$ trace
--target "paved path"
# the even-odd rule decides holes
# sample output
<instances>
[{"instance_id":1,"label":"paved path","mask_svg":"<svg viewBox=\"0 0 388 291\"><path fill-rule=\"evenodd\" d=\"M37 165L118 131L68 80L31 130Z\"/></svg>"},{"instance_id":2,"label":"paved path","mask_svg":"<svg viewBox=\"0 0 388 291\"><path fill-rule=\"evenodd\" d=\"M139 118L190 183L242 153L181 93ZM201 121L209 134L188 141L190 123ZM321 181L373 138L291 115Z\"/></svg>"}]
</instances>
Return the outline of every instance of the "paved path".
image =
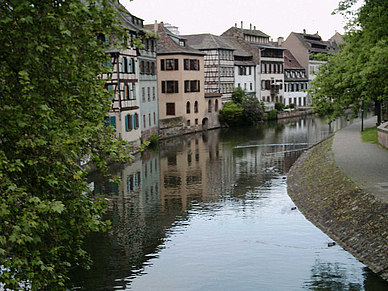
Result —
<instances>
[{"instance_id":1,"label":"paved path","mask_svg":"<svg viewBox=\"0 0 388 291\"><path fill-rule=\"evenodd\" d=\"M373 144L363 143L361 140L361 122L357 122L342 129L336 132L334 138L332 147L335 163L345 174L361 188L367 192L376 196L388 203L388 151L380 146ZM364 120L364 128L372 127L376 125L377 116Z\"/></svg>"}]
</instances>

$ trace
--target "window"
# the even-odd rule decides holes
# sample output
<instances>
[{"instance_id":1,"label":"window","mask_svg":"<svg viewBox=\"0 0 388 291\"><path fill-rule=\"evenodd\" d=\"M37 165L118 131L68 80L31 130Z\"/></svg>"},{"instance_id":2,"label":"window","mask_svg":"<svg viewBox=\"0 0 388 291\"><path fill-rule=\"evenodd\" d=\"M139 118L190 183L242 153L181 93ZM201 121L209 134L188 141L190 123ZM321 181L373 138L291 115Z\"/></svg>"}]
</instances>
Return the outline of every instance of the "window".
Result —
<instances>
[{"instance_id":1,"label":"window","mask_svg":"<svg viewBox=\"0 0 388 291\"><path fill-rule=\"evenodd\" d=\"M146 128L146 117L144 113L143 116L143 127Z\"/></svg>"},{"instance_id":2,"label":"window","mask_svg":"<svg viewBox=\"0 0 388 291\"><path fill-rule=\"evenodd\" d=\"M253 85L254 84L250 83L250 90L253 90Z\"/></svg>"},{"instance_id":3,"label":"window","mask_svg":"<svg viewBox=\"0 0 388 291\"><path fill-rule=\"evenodd\" d=\"M208 112L211 112L212 107L211 109L212 105L212 101L210 99L208 102Z\"/></svg>"},{"instance_id":4,"label":"window","mask_svg":"<svg viewBox=\"0 0 388 291\"><path fill-rule=\"evenodd\" d=\"M130 65L130 73L134 73L132 74L136 73L135 64L135 59L133 58L131 58Z\"/></svg>"},{"instance_id":5,"label":"window","mask_svg":"<svg viewBox=\"0 0 388 291\"><path fill-rule=\"evenodd\" d=\"M166 115L175 115L175 103L166 103Z\"/></svg>"},{"instance_id":6,"label":"window","mask_svg":"<svg viewBox=\"0 0 388 291\"><path fill-rule=\"evenodd\" d=\"M151 100L151 93L150 90L151 92L150 88L151 87L147 87L147 99L149 103Z\"/></svg>"},{"instance_id":7,"label":"window","mask_svg":"<svg viewBox=\"0 0 388 291\"><path fill-rule=\"evenodd\" d=\"M152 98L155 102L156 96L155 85L154 87L153 85L152 90Z\"/></svg>"},{"instance_id":8,"label":"window","mask_svg":"<svg viewBox=\"0 0 388 291\"><path fill-rule=\"evenodd\" d=\"M198 101L195 101L194 106L194 113L198 113Z\"/></svg>"},{"instance_id":9,"label":"window","mask_svg":"<svg viewBox=\"0 0 388 291\"><path fill-rule=\"evenodd\" d=\"M161 69L162 71L167 70L178 70L178 59L161 59Z\"/></svg>"},{"instance_id":10,"label":"window","mask_svg":"<svg viewBox=\"0 0 388 291\"><path fill-rule=\"evenodd\" d=\"M144 61L141 61L140 64L140 74L145 74L145 72Z\"/></svg>"},{"instance_id":11,"label":"window","mask_svg":"<svg viewBox=\"0 0 388 291\"><path fill-rule=\"evenodd\" d=\"M198 118L196 118L195 121L195 125L198 125Z\"/></svg>"},{"instance_id":12,"label":"window","mask_svg":"<svg viewBox=\"0 0 388 291\"><path fill-rule=\"evenodd\" d=\"M188 81L190 80L185 80L184 85L184 87L185 93L192 92L199 92L200 90L200 81L198 80L194 80Z\"/></svg>"},{"instance_id":13,"label":"window","mask_svg":"<svg viewBox=\"0 0 388 291\"><path fill-rule=\"evenodd\" d=\"M134 115L130 115L130 114L125 116L125 127L126 131L130 131L139 127L138 120L138 115L136 112Z\"/></svg>"},{"instance_id":14,"label":"window","mask_svg":"<svg viewBox=\"0 0 388 291\"><path fill-rule=\"evenodd\" d=\"M128 59L126 57L122 57L122 73L129 73L128 66Z\"/></svg>"},{"instance_id":15,"label":"window","mask_svg":"<svg viewBox=\"0 0 388 291\"><path fill-rule=\"evenodd\" d=\"M162 81L162 93L179 93L178 88L178 81Z\"/></svg>"},{"instance_id":16,"label":"window","mask_svg":"<svg viewBox=\"0 0 388 291\"><path fill-rule=\"evenodd\" d=\"M133 82L132 87L132 99L135 100L136 98L136 86Z\"/></svg>"},{"instance_id":17,"label":"window","mask_svg":"<svg viewBox=\"0 0 388 291\"><path fill-rule=\"evenodd\" d=\"M189 100L186 104L186 113L189 114L190 112L190 104Z\"/></svg>"},{"instance_id":18,"label":"window","mask_svg":"<svg viewBox=\"0 0 388 291\"><path fill-rule=\"evenodd\" d=\"M145 102L146 101L145 96L145 87L142 87L142 102Z\"/></svg>"},{"instance_id":19,"label":"window","mask_svg":"<svg viewBox=\"0 0 388 291\"><path fill-rule=\"evenodd\" d=\"M190 120L187 120L187 125L189 128L190 124Z\"/></svg>"},{"instance_id":20,"label":"window","mask_svg":"<svg viewBox=\"0 0 388 291\"><path fill-rule=\"evenodd\" d=\"M198 71L199 69L199 60L197 59L184 59L184 70L194 70Z\"/></svg>"},{"instance_id":21,"label":"window","mask_svg":"<svg viewBox=\"0 0 388 291\"><path fill-rule=\"evenodd\" d=\"M215 111L218 111L218 101L216 98L215 103Z\"/></svg>"},{"instance_id":22,"label":"window","mask_svg":"<svg viewBox=\"0 0 388 291\"><path fill-rule=\"evenodd\" d=\"M154 111L153 114L154 125L156 125L156 114Z\"/></svg>"},{"instance_id":23,"label":"window","mask_svg":"<svg viewBox=\"0 0 388 291\"><path fill-rule=\"evenodd\" d=\"M151 114L149 112L148 118L149 116L148 120L149 118L149 125L151 128Z\"/></svg>"}]
</instances>

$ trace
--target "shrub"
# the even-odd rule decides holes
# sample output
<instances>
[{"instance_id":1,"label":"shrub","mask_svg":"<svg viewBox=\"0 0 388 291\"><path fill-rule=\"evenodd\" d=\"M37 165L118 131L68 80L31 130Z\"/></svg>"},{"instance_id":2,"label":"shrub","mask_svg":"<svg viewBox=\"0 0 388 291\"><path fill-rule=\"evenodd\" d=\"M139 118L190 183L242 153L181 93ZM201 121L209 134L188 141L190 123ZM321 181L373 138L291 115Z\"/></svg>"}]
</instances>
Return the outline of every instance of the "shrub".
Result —
<instances>
[{"instance_id":1,"label":"shrub","mask_svg":"<svg viewBox=\"0 0 388 291\"><path fill-rule=\"evenodd\" d=\"M244 98L242 103L243 113L242 111L244 125L245 124L250 125L258 124L257 123L262 120L263 114L263 112L262 107L260 102L255 96L249 95Z\"/></svg>"},{"instance_id":2,"label":"shrub","mask_svg":"<svg viewBox=\"0 0 388 291\"><path fill-rule=\"evenodd\" d=\"M284 104L279 102L276 102L275 105L275 109L278 111L283 111L284 107Z\"/></svg>"},{"instance_id":3,"label":"shrub","mask_svg":"<svg viewBox=\"0 0 388 291\"><path fill-rule=\"evenodd\" d=\"M156 134L152 134L149 138L148 140L150 148L151 147L156 146L158 144L159 136Z\"/></svg>"},{"instance_id":4,"label":"shrub","mask_svg":"<svg viewBox=\"0 0 388 291\"><path fill-rule=\"evenodd\" d=\"M241 105L231 102L227 102L219 112L219 120L221 123L225 123L231 126L239 124L241 120L243 109Z\"/></svg>"},{"instance_id":5,"label":"shrub","mask_svg":"<svg viewBox=\"0 0 388 291\"><path fill-rule=\"evenodd\" d=\"M278 119L277 118L277 111L275 110L270 110L268 113L268 120Z\"/></svg>"}]
</instances>

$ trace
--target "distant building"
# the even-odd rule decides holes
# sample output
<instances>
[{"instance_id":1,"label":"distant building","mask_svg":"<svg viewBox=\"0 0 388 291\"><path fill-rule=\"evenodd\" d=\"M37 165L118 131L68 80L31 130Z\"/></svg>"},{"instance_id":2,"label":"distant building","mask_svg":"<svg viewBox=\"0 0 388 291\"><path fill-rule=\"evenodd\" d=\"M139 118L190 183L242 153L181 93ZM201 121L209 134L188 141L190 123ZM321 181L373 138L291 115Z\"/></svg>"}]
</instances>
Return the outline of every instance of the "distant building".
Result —
<instances>
[{"instance_id":1,"label":"distant building","mask_svg":"<svg viewBox=\"0 0 388 291\"><path fill-rule=\"evenodd\" d=\"M256 97L266 105L266 110L274 109L274 103L279 102L284 103L284 63L283 54L284 48L278 47L269 42L269 36L254 27L250 26L250 29L243 29L243 22L240 29L236 25L223 33L221 37L231 37L237 40L240 45L245 51L249 51L252 57L252 61L255 65L255 72L253 76Z\"/></svg>"},{"instance_id":2,"label":"distant building","mask_svg":"<svg viewBox=\"0 0 388 291\"><path fill-rule=\"evenodd\" d=\"M159 108L160 136L165 137L190 132L219 127L218 115L218 111L221 107L221 94L205 94L204 71L204 53L187 45L186 38L172 33L165 27L163 23L152 25L159 35L157 42L157 61ZM146 27L151 29L151 25Z\"/></svg>"},{"instance_id":3,"label":"distant building","mask_svg":"<svg viewBox=\"0 0 388 291\"><path fill-rule=\"evenodd\" d=\"M333 51L332 47L330 42L324 41L322 39L318 34L307 34L305 30L301 33L291 32L287 39L283 42L282 47L286 48L292 52L292 53L299 62L306 70L309 81L314 80L319 69L319 66L326 62L325 60L315 58L317 54L327 54Z\"/></svg>"},{"instance_id":4,"label":"distant building","mask_svg":"<svg viewBox=\"0 0 388 291\"><path fill-rule=\"evenodd\" d=\"M302 91L308 88L308 79L306 74L306 70L301 65L289 50L285 50L284 53L284 105L288 105L293 104L297 107L305 106L309 105L309 101L307 96L307 92Z\"/></svg>"},{"instance_id":5,"label":"distant building","mask_svg":"<svg viewBox=\"0 0 388 291\"><path fill-rule=\"evenodd\" d=\"M234 60L233 53L234 49L225 42L224 42L222 38L218 36L210 34L199 34L197 35L188 35L184 36L187 40L187 44L196 49L204 53L205 55L204 61L205 61L204 67L205 73L205 93L210 94L221 94L223 103L231 100L231 97L234 90Z\"/></svg>"}]
</instances>

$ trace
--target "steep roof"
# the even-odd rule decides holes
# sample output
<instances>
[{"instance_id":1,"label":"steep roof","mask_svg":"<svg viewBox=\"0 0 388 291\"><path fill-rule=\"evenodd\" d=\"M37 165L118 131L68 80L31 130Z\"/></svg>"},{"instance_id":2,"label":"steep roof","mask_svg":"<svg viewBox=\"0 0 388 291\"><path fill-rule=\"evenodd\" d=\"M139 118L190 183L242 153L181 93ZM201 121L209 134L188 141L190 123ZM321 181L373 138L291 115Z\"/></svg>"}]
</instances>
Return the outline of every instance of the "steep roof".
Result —
<instances>
[{"instance_id":1,"label":"steep roof","mask_svg":"<svg viewBox=\"0 0 388 291\"><path fill-rule=\"evenodd\" d=\"M190 54L203 55L205 54L196 49L188 45L187 44L187 38L180 36L174 34L165 27L163 23L157 24L158 33L160 37L157 40L157 54ZM146 25L145 27L150 30L154 30L154 24L150 25Z\"/></svg>"},{"instance_id":2,"label":"steep roof","mask_svg":"<svg viewBox=\"0 0 388 291\"><path fill-rule=\"evenodd\" d=\"M231 46L226 43L221 37L215 35L209 34L197 34L195 35L189 35L183 36L187 39L187 43L194 48L199 50L212 49L216 49L235 50Z\"/></svg>"},{"instance_id":3,"label":"steep roof","mask_svg":"<svg viewBox=\"0 0 388 291\"><path fill-rule=\"evenodd\" d=\"M259 30L245 29L243 29L243 33L246 35L250 35L262 37L269 38L270 36Z\"/></svg>"},{"instance_id":4,"label":"steep roof","mask_svg":"<svg viewBox=\"0 0 388 291\"><path fill-rule=\"evenodd\" d=\"M319 33L313 34L299 33L292 32L299 40L309 51L309 52L320 53L325 53L329 52L330 48L330 43L327 42L322 40L322 38L317 34Z\"/></svg>"},{"instance_id":5,"label":"steep roof","mask_svg":"<svg viewBox=\"0 0 388 291\"><path fill-rule=\"evenodd\" d=\"M284 51L284 68L287 69L304 69L304 68L295 57L290 50L288 50L288 49Z\"/></svg>"},{"instance_id":6,"label":"steep roof","mask_svg":"<svg viewBox=\"0 0 388 291\"><path fill-rule=\"evenodd\" d=\"M234 56L245 57L252 57L252 53L245 49L244 48L238 40L232 37L229 37L221 36L222 41L229 46L235 50L233 52Z\"/></svg>"}]
</instances>

